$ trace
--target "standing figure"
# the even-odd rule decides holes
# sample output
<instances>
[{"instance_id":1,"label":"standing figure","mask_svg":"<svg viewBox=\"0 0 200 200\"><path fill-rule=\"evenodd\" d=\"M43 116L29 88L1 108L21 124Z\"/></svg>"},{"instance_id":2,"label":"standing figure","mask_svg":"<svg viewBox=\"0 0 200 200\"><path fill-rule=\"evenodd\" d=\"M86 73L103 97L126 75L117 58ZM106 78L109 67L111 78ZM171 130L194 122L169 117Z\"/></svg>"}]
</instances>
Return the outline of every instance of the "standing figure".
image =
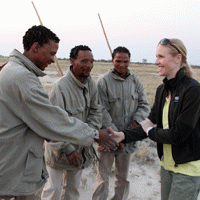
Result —
<instances>
[{"instance_id":1,"label":"standing figure","mask_svg":"<svg viewBox=\"0 0 200 200\"><path fill-rule=\"evenodd\" d=\"M86 123L93 128L99 130L101 126L101 111L98 102L98 93L96 84L90 75L93 65L93 55L90 48L87 46L80 45L73 48L70 53L70 61L72 65L69 68L66 75L54 83L50 92L50 101L64 110L71 116L75 117L80 120ZM83 169L91 164L93 160L95 151L92 145L88 147L81 145L77 145L67 142L58 142L53 141L45 143L45 157L48 171L50 176L43 190L42 196L42 200L77 200L79 197L79 186L81 181L81 177Z\"/></svg>"},{"instance_id":2,"label":"standing figure","mask_svg":"<svg viewBox=\"0 0 200 200\"><path fill-rule=\"evenodd\" d=\"M158 66L159 74L160 76L164 76L163 84L158 87L156 93L154 104L148 117L148 118L141 122L141 125L129 130L118 133L118 141L123 140L122 142L125 143L139 140L149 136L150 139L157 142L157 150L161 165L161 200L196 200L200 189L200 86L199 82L193 79L191 69L187 62L187 53L184 44L178 39L168 39L164 38L158 44L156 52L156 60L155 64Z\"/></svg>"},{"instance_id":3,"label":"standing figure","mask_svg":"<svg viewBox=\"0 0 200 200\"><path fill-rule=\"evenodd\" d=\"M130 62L130 57L131 55L128 49L124 47L117 47L113 52L112 57L112 61L114 65L114 69L110 70L107 74L100 78L97 85L98 86L99 96L100 102L103 108L103 115L102 128L109 128L110 126L116 131L121 131L127 128L133 127L143 120L148 116L149 110L149 105L143 85L140 79L135 75L131 73L128 69ZM112 166L115 161L115 171L116 179L115 181L114 196L110 199L115 200L124 200L128 198L129 190L128 172L131 155L135 149L135 142L127 145L120 151L104 152L105 149L99 148L99 159L98 170L95 190L92 199L95 200L106 200L108 196L109 188L109 177L111 174Z\"/></svg>"},{"instance_id":4,"label":"standing figure","mask_svg":"<svg viewBox=\"0 0 200 200\"><path fill-rule=\"evenodd\" d=\"M44 158L44 151L43 146L44 140L50 140L68 142L79 145L90 145L95 141L104 144L108 150L111 146L115 149L115 143L107 133L107 130L99 131L91 127L77 118L71 117L62 109L52 104L49 100L48 94L43 87L38 77L45 75L44 71L47 66L53 62L59 46L59 38L49 29L43 26L32 26L25 34L23 38L24 54L15 49L11 53L8 62L0 73L0 163L0 199L32 200L36 199L35 194L43 187L46 182L48 175L45 165Z\"/></svg>"}]
</instances>

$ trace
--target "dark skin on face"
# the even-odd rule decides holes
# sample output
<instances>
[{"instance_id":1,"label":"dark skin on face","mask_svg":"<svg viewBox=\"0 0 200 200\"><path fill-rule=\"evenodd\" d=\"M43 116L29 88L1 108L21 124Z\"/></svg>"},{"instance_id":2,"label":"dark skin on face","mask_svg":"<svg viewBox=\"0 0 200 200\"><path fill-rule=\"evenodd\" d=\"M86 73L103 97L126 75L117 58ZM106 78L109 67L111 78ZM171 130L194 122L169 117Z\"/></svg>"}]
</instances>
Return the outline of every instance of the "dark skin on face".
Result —
<instances>
[{"instance_id":1,"label":"dark skin on face","mask_svg":"<svg viewBox=\"0 0 200 200\"><path fill-rule=\"evenodd\" d=\"M93 63L94 61L92 52L88 50L80 50L76 59L75 58L71 58L70 61L73 66L73 73L76 78L81 82L82 82L89 76L91 71L93 67Z\"/></svg>"},{"instance_id":2,"label":"dark skin on face","mask_svg":"<svg viewBox=\"0 0 200 200\"><path fill-rule=\"evenodd\" d=\"M114 64L114 68L115 70L121 78L124 78L127 72L127 69L130 63L130 59L128 54L123 52L118 52L118 54L117 52L112 60L113 64Z\"/></svg>"},{"instance_id":3,"label":"dark skin on face","mask_svg":"<svg viewBox=\"0 0 200 200\"><path fill-rule=\"evenodd\" d=\"M39 45L39 43L35 42L28 51L26 50L24 51L24 55L32 61L37 67L43 71L44 71L47 66L55 62L55 56L57 52L59 46L60 45L52 40L50 40L49 43L44 44L43 46Z\"/></svg>"}]
</instances>

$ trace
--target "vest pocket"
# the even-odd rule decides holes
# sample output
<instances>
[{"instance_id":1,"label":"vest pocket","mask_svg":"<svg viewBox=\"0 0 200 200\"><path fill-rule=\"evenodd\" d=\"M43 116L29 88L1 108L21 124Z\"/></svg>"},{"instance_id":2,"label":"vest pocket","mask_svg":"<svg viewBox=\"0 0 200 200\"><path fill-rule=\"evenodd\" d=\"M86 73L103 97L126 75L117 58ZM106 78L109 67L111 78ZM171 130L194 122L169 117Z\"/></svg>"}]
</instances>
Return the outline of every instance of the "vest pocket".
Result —
<instances>
[{"instance_id":1,"label":"vest pocket","mask_svg":"<svg viewBox=\"0 0 200 200\"><path fill-rule=\"evenodd\" d=\"M25 172L24 170L22 181L25 182L40 182L43 177L44 168L43 170L44 163L44 160L43 155L44 157L44 152L42 148L41 150L35 149L29 149L25 165Z\"/></svg>"},{"instance_id":2,"label":"vest pocket","mask_svg":"<svg viewBox=\"0 0 200 200\"><path fill-rule=\"evenodd\" d=\"M131 95L133 100L138 100L138 93L135 93Z\"/></svg>"},{"instance_id":3,"label":"vest pocket","mask_svg":"<svg viewBox=\"0 0 200 200\"><path fill-rule=\"evenodd\" d=\"M79 107L73 108L66 108L67 113L68 111L69 116L72 116L77 118L80 119L82 118L82 113L84 112L85 108L80 106Z\"/></svg>"}]
</instances>

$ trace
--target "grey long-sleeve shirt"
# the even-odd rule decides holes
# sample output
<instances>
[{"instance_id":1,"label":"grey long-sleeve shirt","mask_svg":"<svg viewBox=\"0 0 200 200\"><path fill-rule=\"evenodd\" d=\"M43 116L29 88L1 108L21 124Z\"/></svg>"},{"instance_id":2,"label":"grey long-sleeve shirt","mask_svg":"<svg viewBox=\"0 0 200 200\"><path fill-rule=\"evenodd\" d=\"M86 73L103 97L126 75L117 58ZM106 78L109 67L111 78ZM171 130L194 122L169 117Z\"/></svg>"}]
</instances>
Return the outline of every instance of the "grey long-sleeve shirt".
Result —
<instances>
[{"instance_id":1,"label":"grey long-sleeve shirt","mask_svg":"<svg viewBox=\"0 0 200 200\"><path fill-rule=\"evenodd\" d=\"M131 73L128 69L126 78L122 78L117 75L113 69L103 76L99 78L97 85L98 86L99 96L100 102L103 108L103 116L102 120L103 128L107 128L111 126L116 131L121 131L128 127L128 126L131 121L135 120L139 123L147 117L149 112L150 106L148 102L144 87L140 79L135 75ZM127 144L125 151L129 153L134 151L134 144Z\"/></svg>"},{"instance_id":2,"label":"grey long-sleeve shirt","mask_svg":"<svg viewBox=\"0 0 200 200\"><path fill-rule=\"evenodd\" d=\"M77 80L72 71L72 70L68 69L67 74L54 83L49 94L50 100L52 104L57 105L67 112L71 116L75 117L88 124L89 126L98 130L102 126L101 117L101 111L100 106L98 103L98 95L96 83L94 81L90 76L85 79L84 83L82 83L78 80ZM92 161L93 155L93 150L92 146L86 147L83 145L75 145L68 142L51 142L45 142L45 156L46 164L51 167L56 168L68 170L77 169L77 167L70 165L66 159L62 159L62 153L68 154L75 150L79 151L79 156L85 161L81 163L81 167L85 167L89 165ZM84 154L85 158L83 158L83 154L82 149L84 147L84 151L87 151L87 154Z\"/></svg>"},{"instance_id":3,"label":"grey long-sleeve shirt","mask_svg":"<svg viewBox=\"0 0 200 200\"><path fill-rule=\"evenodd\" d=\"M64 141L76 144L88 145L92 144L96 135L98 136L98 131L90 127L85 123L75 118L69 116L64 110L57 106L51 104L49 100L48 95L40 83L38 76L42 76L46 75L26 57L16 50L14 50L10 55L10 60L0 73L0 195L12 195L16 196L23 195L29 195L33 194L45 184L47 176L44 160L44 152L43 145L44 139L59 141Z\"/></svg>"}]
</instances>

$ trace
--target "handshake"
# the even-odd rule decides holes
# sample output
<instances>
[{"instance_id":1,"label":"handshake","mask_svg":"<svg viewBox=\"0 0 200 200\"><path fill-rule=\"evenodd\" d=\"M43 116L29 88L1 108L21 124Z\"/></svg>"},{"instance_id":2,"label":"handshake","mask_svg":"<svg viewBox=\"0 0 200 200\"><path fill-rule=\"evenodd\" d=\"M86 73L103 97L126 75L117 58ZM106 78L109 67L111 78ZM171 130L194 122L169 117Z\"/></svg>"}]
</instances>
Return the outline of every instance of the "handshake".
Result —
<instances>
[{"instance_id":1,"label":"handshake","mask_svg":"<svg viewBox=\"0 0 200 200\"><path fill-rule=\"evenodd\" d=\"M124 145L120 142L123 141L125 139L125 135L124 132L115 132L111 127L108 129L103 129L99 130L99 139L94 139L99 145L99 149L105 151L109 151L107 152L118 150L122 150L123 146ZM153 124L148 118L141 122L140 123L140 124L143 130L146 134L143 135L138 138L134 138L133 142L139 140L148 136L148 131L152 128L156 127L156 124ZM70 164L71 165L75 165L73 166L79 167L81 158L79 156L77 151L76 150L67 155L64 155L67 157L62 159L67 159ZM128 127L131 129L138 125L139 124L133 123Z\"/></svg>"},{"instance_id":2,"label":"handshake","mask_svg":"<svg viewBox=\"0 0 200 200\"><path fill-rule=\"evenodd\" d=\"M122 144L120 143L124 138L124 133L122 132L115 132L111 129L113 128L108 128L110 129L101 129L99 132L99 139L95 139L96 142L99 143L100 147L102 150L110 152L110 151L114 151L121 148ZM64 152L62 155L62 160L66 160L68 161L70 165L77 167L81 166L80 165L81 158L78 153L77 150L75 150L69 154L66 155Z\"/></svg>"},{"instance_id":3,"label":"handshake","mask_svg":"<svg viewBox=\"0 0 200 200\"><path fill-rule=\"evenodd\" d=\"M100 144L102 150L103 149L106 151L115 150L119 149L120 150L123 145L120 142L125 139L125 135L124 132L116 132L111 128L107 129L103 129L99 131L99 139L95 139L96 142ZM152 123L147 117L146 119L142 121L138 124L133 122L128 128L130 128L131 134L132 136L133 134L134 127L135 127L140 124L140 125L145 133L143 135L132 137L132 141L135 141L143 139L146 137L148 137L148 133L152 128L157 127L157 125ZM128 142L131 142L130 138L129 139L130 141ZM127 131L126 134L128 134ZM136 131L138 131L137 129ZM130 135L130 132L129 133Z\"/></svg>"},{"instance_id":4,"label":"handshake","mask_svg":"<svg viewBox=\"0 0 200 200\"><path fill-rule=\"evenodd\" d=\"M121 149L120 148L121 145L120 142L125 139L125 136L123 132L118 132L112 131L114 130L110 127L109 129L103 129L99 130L99 139L95 139L96 142L106 151Z\"/></svg>"}]
</instances>

